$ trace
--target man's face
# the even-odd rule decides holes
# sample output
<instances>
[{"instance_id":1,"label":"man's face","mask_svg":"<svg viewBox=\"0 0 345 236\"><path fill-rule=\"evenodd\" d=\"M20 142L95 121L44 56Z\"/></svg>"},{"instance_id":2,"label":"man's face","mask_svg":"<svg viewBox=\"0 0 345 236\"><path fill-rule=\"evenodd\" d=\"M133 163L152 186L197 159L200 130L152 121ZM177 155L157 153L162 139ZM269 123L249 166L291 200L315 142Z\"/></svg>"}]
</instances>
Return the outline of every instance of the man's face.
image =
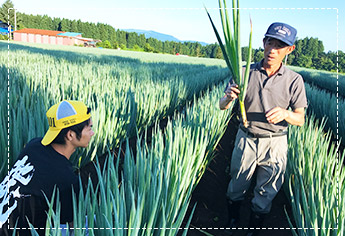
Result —
<instances>
[{"instance_id":1,"label":"man's face","mask_svg":"<svg viewBox=\"0 0 345 236\"><path fill-rule=\"evenodd\" d=\"M85 126L81 133L81 135L80 140L75 140L78 147L82 147L86 148L88 146L92 136L94 135L94 131L92 130L92 126L93 124L91 118L90 119L89 125Z\"/></svg>"},{"instance_id":2,"label":"man's face","mask_svg":"<svg viewBox=\"0 0 345 236\"><path fill-rule=\"evenodd\" d=\"M285 56L289 54L294 50L295 46L289 46L282 42L282 41L272 38L268 37L264 42L264 64L267 65L271 66L280 65L283 60Z\"/></svg>"}]
</instances>

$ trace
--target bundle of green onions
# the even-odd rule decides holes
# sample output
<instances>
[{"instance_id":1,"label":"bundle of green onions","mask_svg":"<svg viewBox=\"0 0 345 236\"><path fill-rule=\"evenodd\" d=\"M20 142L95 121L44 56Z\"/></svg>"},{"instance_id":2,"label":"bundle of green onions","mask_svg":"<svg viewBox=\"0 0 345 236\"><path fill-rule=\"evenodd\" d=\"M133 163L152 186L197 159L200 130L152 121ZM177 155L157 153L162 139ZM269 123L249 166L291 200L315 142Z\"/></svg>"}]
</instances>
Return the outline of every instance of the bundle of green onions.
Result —
<instances>
[{"instance_id":1,"label":"bundle of green onions","mask_svg":"<svg viewBox=\"0 0 345 236\"><path fill-rule=\"evenodd\" d=\"M232 23L227 10L226 1L227 0L223 0L223 5L221 0L219 0L219 7L225 42L225 44L223 44L219 34L206 8L206 11L210 20L215 33L222 52L227 65L232 75L232 78L237 85L241 93L238 95L242 118L243 124L246 128L248 125L244 103L248 82L250 65L252 54L252 23L250 20L251 28L249 39L249 49L247 61L246 66L245 74L243 76L242 69L242 58L240 42L240 23L239 0L236 3L235 0L232 1L232 16L233 18Z\"/></svg>"}]
</instances>

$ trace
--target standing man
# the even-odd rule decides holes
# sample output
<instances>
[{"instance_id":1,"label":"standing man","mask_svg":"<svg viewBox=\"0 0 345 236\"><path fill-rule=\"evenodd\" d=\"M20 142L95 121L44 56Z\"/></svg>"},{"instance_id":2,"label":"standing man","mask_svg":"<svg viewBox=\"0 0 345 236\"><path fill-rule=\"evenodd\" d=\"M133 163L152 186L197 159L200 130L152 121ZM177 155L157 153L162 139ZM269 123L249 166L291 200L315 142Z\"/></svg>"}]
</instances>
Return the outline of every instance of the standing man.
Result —
<instances>
[{"instance_id":1,"label":"standing man","mask_svg":"<svg viewBox=\"0 0 345 236\"><path fill-rule=\"evenodd\" d=\"M49 125L49 129L43 138L34 138L28 143L20 154L16 162L3 181L0 185L0 235L12 235L12 231L7 228L17 228L16 233L20 235L31 235L29 221L40 235L45 235L45 230L47 217L48 207L45 197L51 202L54 189L58 190L61 205L60 222L63 224L73 222L72 191L79 192L79 178L74 172L73 167L69 159L74 152L79 147L86 148L93 134L90 108L87 108L84 103L77 101L63 101L50 108L46 113Z\"/></svg>"},{"instance_id":2,"label":"standing man","mask_svg":"<svg viewBox=\"0 0 345 236\"><path fill-rule=\"evenodd\" d=\"M257 177L252 202L249 228L261 228L265 215L270 212L272 201L282 186L287 160L287 132L288 124L300 126L304 124L305 109L307 106L307 102L303 80L301 76L282 65L283 59L295 49L296 29L284 23L273 23L269 27L263 40L264 52L264 59L260 62L251 65L247 91L244 102L249 126L245 128L241 123L236 138L231 163L231 180L229 184L227 193L229 221L226 227L233 228L238 227L240 205L250 185L254 172L257 171ZM240 92L237 85L230 81L225 90L225 96L220 99L219 103L220 109L228 109ZM259 230L249 229L247 236L258 235ZM231 236L235 230L229 232Z\"/></svg>"}]
</instances>

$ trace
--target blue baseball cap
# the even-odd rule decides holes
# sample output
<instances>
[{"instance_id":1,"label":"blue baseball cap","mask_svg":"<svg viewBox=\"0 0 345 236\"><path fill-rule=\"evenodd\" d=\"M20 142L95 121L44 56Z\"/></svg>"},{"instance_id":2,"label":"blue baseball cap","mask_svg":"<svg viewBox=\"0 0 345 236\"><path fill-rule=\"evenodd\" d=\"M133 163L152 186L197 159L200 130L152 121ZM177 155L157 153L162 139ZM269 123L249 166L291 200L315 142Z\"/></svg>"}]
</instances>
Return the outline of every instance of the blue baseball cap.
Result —
<instances>
[{"instance_id":1,"label":"blue baseball cap","mask_svg":"<svg viewBox=\"0 0 345 236\"><path fill-rule=\"evenodd\" d=\"M290 46L292 46L294 43L296 38L297 32L297 30L293 27L287 24L278 22L275 22L270 25L265 35L267 37L269 37L277 39L285 43Z\"/></svg>"}]
</instances>

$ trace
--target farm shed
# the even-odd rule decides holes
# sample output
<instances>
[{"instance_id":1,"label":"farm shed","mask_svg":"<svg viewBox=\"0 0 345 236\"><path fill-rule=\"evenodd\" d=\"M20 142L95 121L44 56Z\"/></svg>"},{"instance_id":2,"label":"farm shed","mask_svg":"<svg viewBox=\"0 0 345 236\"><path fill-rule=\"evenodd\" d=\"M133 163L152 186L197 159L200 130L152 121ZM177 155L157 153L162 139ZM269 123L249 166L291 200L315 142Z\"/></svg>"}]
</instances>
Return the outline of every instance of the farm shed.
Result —
<instances>
[{"instance_id":1,"label":"farm shed","mask_svg":"<svg viewBox=\"0 0 345 236\"><path fill-rule=\"evenodd\" d=\"M56 45L84 45L85 40L89 40L81 37L81 33L69 32L57 31L37 29L26 28L24 29L18 30L13 32L14 37L14 41L28 42L33 43L53 44Z\"/></svg>"}]
</instances>

